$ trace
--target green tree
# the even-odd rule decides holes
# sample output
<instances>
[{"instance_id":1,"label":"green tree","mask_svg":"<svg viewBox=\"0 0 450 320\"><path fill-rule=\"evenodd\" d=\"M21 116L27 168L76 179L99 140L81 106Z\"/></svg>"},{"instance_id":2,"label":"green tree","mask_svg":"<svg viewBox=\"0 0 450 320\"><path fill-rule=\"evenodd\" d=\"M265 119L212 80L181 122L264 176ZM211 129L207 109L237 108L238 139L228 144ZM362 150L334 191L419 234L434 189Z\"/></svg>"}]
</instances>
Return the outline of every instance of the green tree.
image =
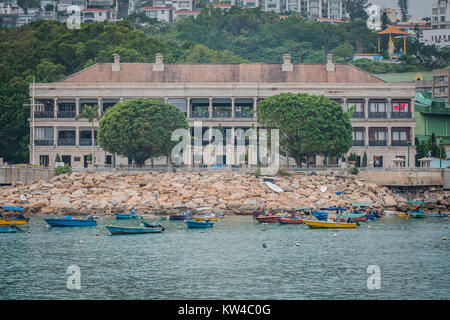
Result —
<instances>
[{"instance_id":1,"label":"green tree","mask_svg":"<svg viewBox=\"0 0 450 320\"><path fill-rule=\"evenodd\" d=\"M54 5L50 3L49 3L45 5L45 11L49 12L54 11Z\"/></svg>"},{"instance_id":2,"label":"green tree","mask_svg":"<svg viewBox=\"0 0 450 320\"><path fill-rule=\"evenodd\" d=\"M298 94L288 93L283 93L268 98L259 103L257 114L259 125L269 129L278 127L280 135L280 149L285 152L287 151L296 161L297 165L301 167L303 157L309 156L322 155L326 157L331 156L335 156L339 157L350 149L352 145L352 129L349 113L343 111L340 105L323 96L310 95L305 93Z\"/></svg>"},{"instance_id":3,"label":"green tree","mask_svg":"<svg viewBox=\"0 0 450 320\"><path fill-rule=\"evenodd\" d=\"M161 156L165 156L169 159L171 151L178 141L171 141L172 132L177 129L188 129L188 124L183 113L173 106L154 99L146 99L140 98L138 99L121 102L108 109L105 115L101 118L99 123L98 140L100 146L106 151L135 159L138 166L142 166L148 158Z\"/></svg>"},{"instance_id":4,"label":"green tree","mask_svg":"<svg viewBox=\"0 0 450 320\"><path fill-rule=\"evenodd\" d=\"M367 154L365 151L362 159L362 167L367 167Z\"/></svg>"},{"instance_id":5,"label":"green tree","mask_svg":"<svg viewBox=\"0 0 450 320\"><path fill-rule=\"evenodd\" d=\"M382 30L385 30L387 27L387 25L391 25L392 23L389 18L386 11L383 11L382 16L381 14L381 19L382 27L381 25Z\"/></svg>"},{"instance_id":6,"label":"green tree","mask_svg":"<svg viewBox=\"0 0 450 320\"><path fill-rule=\"evenodd\" d=\"M398 6L400 10L401 16L401 20L402 22L406 22L408 19L408 13L409 1L407 0L398 0Z\"/></svg>"},{"instance_id":7,"label":"green tree","mask_svg":"<svg viewBox=\"0 0 450 320\"><path fill-rule=\"evenodd\" d=\"M92 153L92 163L95 167L95 159L94 146L95 136L94 121L99 118L99 107L98 105L92 106L84 105L82 111L80 115L76 116L76 120L80 119L81 118L87 118L91 125L91 133Z\"/></svg>"},{"instance_id":8,"label":"green tree","mask_svg":"<svg viewBox=\"0 0 450 320\"><path fill-rule=\"evenodd\" d=\"M368 16L365 10L369 5L367 0L348 0L346 5L346 9L350 16L350 19L353 21L357 19L360 19L366 21L368 17Z\"/></svg>"}]
</instances>

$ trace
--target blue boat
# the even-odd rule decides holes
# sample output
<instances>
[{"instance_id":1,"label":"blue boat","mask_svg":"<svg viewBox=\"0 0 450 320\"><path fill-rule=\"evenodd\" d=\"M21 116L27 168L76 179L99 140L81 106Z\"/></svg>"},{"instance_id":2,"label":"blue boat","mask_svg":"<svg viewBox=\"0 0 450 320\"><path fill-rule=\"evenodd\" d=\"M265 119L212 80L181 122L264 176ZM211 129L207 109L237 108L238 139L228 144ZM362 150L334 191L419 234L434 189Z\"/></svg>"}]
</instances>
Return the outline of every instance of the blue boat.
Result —
<instances>
[{"instance_id":1,"label":"blue boat","mask_svg":"<svg viewBox=\"0 0 450 320\"><path fill-rule=\"evenodd\" d=\"M18 229L14 228L6 227L0 227L0 233L14 233L18 232Z\"/></svg>"},{"instance_id":2,"label":"blue boat","mask_svg":"<svg viewBox=\"0 0 450 320\"><path fill-rule=\"evenodd\" d=\"M212 228L214 224L214 222L206 221L201 221L189 220L185 220L187 228Z\"/></svg>"},{"instance_id":3,"label":"blue boat","mask_svg":"<svg viewBox=\"0 0 450 320\"><path fill-rule=\"evenodd\" d=\"M139 215L135 213L134 209L132 209L131 212L131 214L121 213L116 213L115 215L116 219L136 219L140 216Z\"/></svg>"},{"instance_id":4,"label":"blue boat","mask_svg":"<svg viewBox=\"0 0 450 320\"><path fill-rule=\"evenodd\" d=\"M182 214L174 214L170 215L169 220L183 220L192 219L193 217L193 213L189 210L187 210L186 213Z\"/></svg>"},{"instance_id":5,"label":"blue boat","mask_svg":"<svg viewBox=\"0 0 450 320\"><path fill-rule=\"evenodd\" d=\"M23 211L23 208L19 207L5 206L0 206L0 209L2 209L6 211Z\"/></svg>"},{"instance_id":6,"label":"blue boat","mask_svg":"<svg viewBox=\"0 0 450 320\"><path fill-rule=\"evenodd\" d=\"M63 218L45 218L44 220L52 227L79 227L96 226L97 222L92 218L93 219L72 219L71 216L67 216Z\"/></svg>"},{"instance_id":7,"label":"blue boat","mask_svg":"<svg viewBox=\"0 0 450 320\"><path fill-rule=\"evenodd\" d=\"M431 213L430 212L429 217L448 217L450 214L448 213Z\"/></svg>"},{"instance_id":8,"label":"blue boat","mask_svg":"<svg viewBox=\"0 0 450 320\"><path fill-rule=\"evenodd\" d=\"M113 235L117 235L138 234L159 233L160 233L165 230L162 228L158 228L138 227L130 227L110 226L105 226L108 231Z\"/></svg>"},{"instance_id":9,"label":"blue boat","mask_svg":"<svg viewBox=\"0 0 450 320\"><path fill-rule=\"evenodd\" d=\"M329 207L327 208L320 208L321 211L313 211L312 214L314 216L320 221L327 221L328 215L329 212L325 212L328 211L336 211L336 214L338 214L342 211L343 212L348 210L346 208L334 207Z\"/></svg>"}]
</instances>

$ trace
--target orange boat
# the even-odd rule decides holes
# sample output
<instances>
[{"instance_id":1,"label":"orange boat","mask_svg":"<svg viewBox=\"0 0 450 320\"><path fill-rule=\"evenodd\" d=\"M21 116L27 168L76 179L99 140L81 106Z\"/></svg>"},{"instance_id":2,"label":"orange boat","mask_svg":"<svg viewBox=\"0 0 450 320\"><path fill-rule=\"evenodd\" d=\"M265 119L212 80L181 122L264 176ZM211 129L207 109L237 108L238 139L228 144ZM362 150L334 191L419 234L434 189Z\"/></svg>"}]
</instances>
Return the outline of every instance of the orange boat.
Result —
<instances>
[{"instance_id":1,"label":"orange boat","mask_svg":"<svg viewBox=\"0 0 450 320\"><path fill-rule=\"evenodd\" d=\"M305 222L300 218L280 218L279 221L280 224L302 224Z\"/></svg>"}]
</instances>

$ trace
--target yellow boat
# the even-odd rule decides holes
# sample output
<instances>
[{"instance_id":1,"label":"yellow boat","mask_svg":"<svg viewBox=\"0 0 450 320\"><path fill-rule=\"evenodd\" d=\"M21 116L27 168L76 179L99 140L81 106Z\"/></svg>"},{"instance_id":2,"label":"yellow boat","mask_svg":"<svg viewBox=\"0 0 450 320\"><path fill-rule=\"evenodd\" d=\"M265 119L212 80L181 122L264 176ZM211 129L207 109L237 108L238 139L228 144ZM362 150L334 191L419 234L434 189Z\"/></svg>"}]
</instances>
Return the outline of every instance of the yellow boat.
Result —
<instances>
[{"instance_id":1,"label":"yellow boat","mask_svg":"<svg viewBox=\"0 0 450 320\"><path fill-rule=\"evenodd\" d=\"M410 217L410 214L409 213L399 212L395 215L398 217Z\"/></svg>"},{"instance_id":2,"label":"yellow boat","mask_svg":"<svg viewBox=\"0 0 450 320\"><path fill-rule=\"evenodd\" d=\"M0 226L8 226L13 222L17 225L24 225L29 221L25 219L0 219Z\"/></svg>"},{"instance_id":3,"label":"yellow boat","mask_svg":"<svg viewBox=\"0 0 450 320\"><path fill-rule=\"evenodd\" d=\"M336 222L330 221L322 221L304 220L304 222L308 227L313 229L324 228L357 228L359 224L353 223Z\"/></svg>"},{"instance_id":4,"label":"yellow boat","mask_svg":"<svg viewBox=\"0 0 450 320\"><path fill-rule=\"evenodd\" d=\"M202 216L198 217L199 216L191 218L195 221L206 221L204 220L211 221L219 221L219 218L218 217L208 216Z\"/></svg>"}]
</instances>

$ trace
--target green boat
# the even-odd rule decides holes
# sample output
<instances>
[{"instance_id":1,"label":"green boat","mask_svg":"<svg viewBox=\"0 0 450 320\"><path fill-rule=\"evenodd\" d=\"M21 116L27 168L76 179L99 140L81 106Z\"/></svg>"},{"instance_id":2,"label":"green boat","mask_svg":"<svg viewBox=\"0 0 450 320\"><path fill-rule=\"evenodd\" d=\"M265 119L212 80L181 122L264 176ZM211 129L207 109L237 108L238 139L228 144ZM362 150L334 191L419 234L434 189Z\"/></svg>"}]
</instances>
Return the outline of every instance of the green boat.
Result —
<instances>
[{"instance_id":1,"label":"green boat","mask_svg":"<svg viewBox=\"0 0 450 320\"><path fill-rule=\"evenodd\" d=\"M409 211L405 212L411 216L411 218L421 219L426 218L426 214L421 210L420 209L416 211L408 210ZM422 205L422 207L424 207L424 203L421 201L408 201L407 203L411 205L416 204Z\"/></svg>"}]
</instances>

